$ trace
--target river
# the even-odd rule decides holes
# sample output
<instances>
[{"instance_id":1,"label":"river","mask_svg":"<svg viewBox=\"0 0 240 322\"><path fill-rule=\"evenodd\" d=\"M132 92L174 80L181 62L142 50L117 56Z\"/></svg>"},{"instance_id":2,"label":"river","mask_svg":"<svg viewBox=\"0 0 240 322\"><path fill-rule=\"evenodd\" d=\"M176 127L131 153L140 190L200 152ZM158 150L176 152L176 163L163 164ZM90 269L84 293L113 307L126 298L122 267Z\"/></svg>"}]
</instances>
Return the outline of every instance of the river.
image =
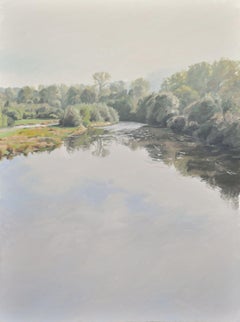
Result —
<instances>
[{"instance_id":1,"label":"river","mask_svg":"<svg viewBox=\"0 0 240 322\"><path fill-rule=\"evenodd\" d=\"M68 139L62 147L51 152L43 152L0 161L0 322L127 322L134 321L197 322L240 322L240 223L239 218L240 167L238 156L229 156L213 149L204 148L187 139L176 137L165 130L147 127L134 123L121 123L102 129L97 129L78 137Z\"/></svg>"}]
</instances>

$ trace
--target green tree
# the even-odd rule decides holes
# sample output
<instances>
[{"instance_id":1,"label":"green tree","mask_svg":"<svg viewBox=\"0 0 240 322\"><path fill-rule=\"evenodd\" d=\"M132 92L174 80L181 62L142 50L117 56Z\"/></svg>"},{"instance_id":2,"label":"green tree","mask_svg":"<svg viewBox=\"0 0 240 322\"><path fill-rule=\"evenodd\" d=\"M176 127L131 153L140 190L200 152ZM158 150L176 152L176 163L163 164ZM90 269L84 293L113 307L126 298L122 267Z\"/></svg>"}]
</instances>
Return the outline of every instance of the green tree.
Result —
<instances>
[{"instance_id":1,"label":"green tree","mask_svg":"<svg viewBox=\"0 0 240 322\"><path fill-rule=\"evenodd\" d=\"M68 105L72 105L79 104L81 101L80 97L81 95L81 90L79 88L72 86L68 89L67 96L67 101Z\"/></svg>"},{"instance_id":2,"label":"green tree","mask_svg":"<svg viewBox=\"0 0 240 322\"><path fill-rule=\"evenodd\" d=\"M131 83L130 90L130 94L133 96L138 98L138 99L143 97L146 96L149 90L149 82L143 78L139 78L135 80Z\"/></svg>"},{"instance_id":3,"label":"green tree","mask_svg":"<svg viewBox=\"0 0 240 322\"><path fill-rule=\"evenodd\" d=\"M39 103L44 103L42 104L47 103L48 103L48 92L46 88L42 88L41 90L40 88L39 95Z\"/></svg>"},{"instance_id":4,"label":"green tree","mask_svg":"<svg viewBox=\"0 0 240 322\"><path fill-rule=\"evenodd\" d=\"M106 72L98 72L94 74L93 73L93 77L96 87L97 85L98 95L98 100L102 97L100 96L104 96L104 91L106 88L111 78L110 74Z\"/></svg>"},{"instance_id":5,"label":"green tree","mask_svg":"<svg viewBox=\"0 0 240 322\"><path fill-rule=\"evenodd\" d=\"M196 123L202 124L207 122L213 119L217 113L222 113L222 110L221 105L219 100L217 100L210 96L208 96L194 103L188 107L187 108L185 112L188 116L188 120L191 121L198 122Z\"/></svg>"},{"instance_id":6,"label":"green tree","mask_svg":"<svg viewBox=\"0 0 240 322\"><path fill-rule=\"evenodd\" d=\"M87 87L83 90L81 94L80 99L82 103L90 103L90 104L95 102L96 100L96 93L94 87L91 87L89 86Z\"/></svg>"},{"instance_id":7,"label":"green tree","mask_svg":"<svg viewBox=\"0 0 240 322\"><path fill-rule=\"evenodd\" d=\"M13 102L16 97L15 96L14 90L11 88L6 88L4 93L6 101L7 103L8 101L8 105L12 102Z\"/></svg>"},{"instance_id":8,"label":"green tree","mask_svg":"<svg viewBox=\"0 0 240 322\"><path fill-rule=\"evenodd\" d=\"M206 62L200 62L202 63L195 64L190 66L187 72L186 82L189 87L190 87L201 95L205 95L204 94L209 92L208 84L210 76L212 72L212 69L210 64Z\"/></svg>"},{"instance_id":9,"label":"green tree","mask_svg":"<svg viewBox=\"0 0 240 322\"><path fill-rule=\"evenodd\" d=\"M224 88L225 84L235 77L239 72L239 65L240 63L238 61L234 61L227 59L221 59L221 60L214 62L212 66L212 71L211 76L209 79L208 85L209 91L215 94L220 92L222 88L223 86Z\"/></svg>"},{"instance_id":10,"label":"green tree","mask_svg":"<svg viewBox=\"0 0 240 322\"><path fill-rule=\"evenodd\" d=\"M131 109L131 113L136 113L138 107L138 103L140 99L141 99L148 94L149 88L150 86L148 81L143 78L138 78L131 83L129 92L129 96L131 100L131 105L132 105Z\"/></svg>"},{"instance_id":11,"label":"green tree","mask_svg":"<svg viewBox=\"0 0 240 322\"><path fill-rule=\"evenodd\" d=\"M126 88L126 84L122 81L118 81L110 83L109 87L110 91L110 98L115 99L119 98L126 95L127 91Z\"/></svg>"},{"instance_id":12,"label":"green tree","mask_svg":"<svg viewBox=\"0 0 240 322\"><path fill-rule=\"evenodd\" d=\"M187 84L187 80L186 82L187 76L187 72L185 71L181 71L183 72L178 72L165 79L162 84L161 89L163 91L172 92L176 91L179 87L186 86Z\"/></svg>"},{"instance_id":13,"label":"green tree","mask_svg":"<svg viewBox=\"0 0 240 322\"><path fill-rule=\"evenodd\" d=\"M172 117L178 115L179 111L178 109L179 105L179 101L178 98L171 93L169 92L164 92L166 93L154 94L151 95L142 103L146 112L146 116L145 118L148 124L154 124L162 126L166 126L167 125L167 121Z\"/></svg>"},{"instance_id":14,"label":"green tree","mask_svg":"<svg viewBox=\"0 0 240 322\"><path fill-rule=\"evenodd\" d=\"M64 84L62 84L58 86L59 97L61 108L64 108L68 105L67 98L68 87Z\"/></svg>"},{"instance_id":15,"label":"green tree","mask_svg":"<svg viewBox=\"0 0 240 322\"><path fill-rule=\"evenodd\" d=\"M81 118L79 113L76 109L71 106L65 110L63 117L60 120L60 125L64 126L65 127L76 127L80 125L81 125Z\"/></svg>"},{"instance_id":16,"label":"green tree","mask_svg":"<svg viewBox=\"0 0 240 322\"><path fill-rule=\"evenodd\" d=\"M172 93L179 99L180 105L179 107L181 111L187 106L191 103L199 99L200 97L199 93L197 91L190 87L185 85L183 85L179 87Z\"/></svg>"},{"instance_id":17,"label":"green tree","mask_svg":"<svg viewBox=\"0 0 240 322\"><path fill-rule=\"evenodd\" d=\"M61 105L61 99L59 91L57 86L56 85L52 85L47 87L47 101L49 105L56 107L60 107Z\"/></svg>"},{"instance_id":18,"label":"green tree","mask_svg":"<svg viewBox=\"0 0 240 322\"><path fill-rule=\"evenodd\" d=\"M18 94L17 101L19 103L32 103L33 101L33 97L34 89L31 87L28 86L21 88Z\"/></svg>"}]
</instances>

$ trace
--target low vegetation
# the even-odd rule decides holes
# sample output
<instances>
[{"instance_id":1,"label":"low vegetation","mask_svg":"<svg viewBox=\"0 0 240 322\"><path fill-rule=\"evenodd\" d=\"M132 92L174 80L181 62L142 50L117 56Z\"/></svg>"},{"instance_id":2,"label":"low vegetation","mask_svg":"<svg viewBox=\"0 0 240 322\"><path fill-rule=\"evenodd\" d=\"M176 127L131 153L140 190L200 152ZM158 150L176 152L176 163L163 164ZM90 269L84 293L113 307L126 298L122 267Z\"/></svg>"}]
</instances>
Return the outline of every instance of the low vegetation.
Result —
<instances>
[{"instance_id":1,"label":"low vegetation","mask_svg":"<svg viewBox=\"0 0 240 322\"><path fill-rule=\"evenodd\" d=\"M95 121L95 123L104 122L115 123L119 121L118 113L111 107L110 107L105 104L78 104L80 105L71 106L66 109L60 121L60 125L65 126L78 126L82 124L84 126L88 126Z\"/></svg>"},{"instance_id":2,"label":"low vegetation","mask_svg":"<svg viewBox=\"0 0 240 322\"><path fill-rule=\"evenodd\" d=\"M0 127L12 126L16 124L31 124L32 120L37 123L48 120L59 123L63 127L89 126L94 123L114 123L119 121L137 121L160 127L166 127L175 132L191 136L207 144L216 145L235 150L240 148L240 62L227 59L222 59L211 64L204 62L192 65L187 69L176 73L164 80L158 92L150 92L150 85L145 79L139 78L129 83L121 81L111 82L111 77L108 73L102 72L93 74L93 85L86 85L82 84L68 87L64 85L39 86L38 88L29 87L0 89Z\"/></svg>"},{"instance_id":3,"label":"low vegetation","mask_svg":"<svg viewBox=\"0 0 240 322\"><path fill-rule=\"evenodd\" d=\"M83 133L87 130L85 127L71 128L66 128L55 126L50 127L46 127L28 128L0 132L0 158L4 157L11 158L19 154L29 155L27 153L47 150L51 150L61 145L64 139L70 136L79 135Z\"/></svg>"},{"instance_id":4,"label":"low vegetation","mask_svg":"<svg viewBox=\"0 0 240 322\"><path fill-rule=\"evenodd\" d=\"M59 120L45 119L23 119L15 121L15 126L28 125L50 125L56 123L57 125L58 121Z\"/></svg>"},{"instance_id":5,"label":"low vegetation","mask_svg":"<svg viewBox=\"0 0 240 322\"><path fill-rule=\"evenodd\" d=\"M177 73L166 79L163 83L159 93L153 93L145 97L138 101L138 106L135 115L135 120L158 126L170 128L173 132L189 135L209 145L216 145L227 149L240 151L240 62L233 61L226 59L222 59L212 64L204 62L190 66L187 70Z\"/></svg>"}]
</instances>

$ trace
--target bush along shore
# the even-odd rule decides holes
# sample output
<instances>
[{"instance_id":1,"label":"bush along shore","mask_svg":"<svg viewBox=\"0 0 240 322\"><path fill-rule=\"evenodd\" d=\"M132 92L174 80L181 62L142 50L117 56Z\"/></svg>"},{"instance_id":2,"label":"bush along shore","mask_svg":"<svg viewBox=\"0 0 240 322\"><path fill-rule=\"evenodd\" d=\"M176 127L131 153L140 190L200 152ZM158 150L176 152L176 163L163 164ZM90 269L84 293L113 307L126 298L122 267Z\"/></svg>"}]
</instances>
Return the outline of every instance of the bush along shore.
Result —
<instances>
[{"instance_id":1,"label":"bush along shore","mask_svg":"<svg viewBox=\"0 0 240 322\"><path fill-rule=\"evenodd\" d=\"M18 124L28 126L32 124L34 126L27 128L14 128L4 129L0 131L0 158L6 157L11 158L20 154L28 155L28 153L40 151L51 150L61 145L64 139L70 136L75 136L80 135L86 132L88 128L109 125L118 122L118 113L112 108L104 104L78 104L80 105L70 106L63 111L60 119L55 121L59 125L47 126L52 120L36 120L38 119L19 120ZM34 125L42 122L43 126Z\"/></svg>"},{"instance_id":2,"label":"bush along shore","mask_svg":"<svg viewBox=\"0 0 240 322\"><path fill-rule=\"evenodd\" d=\"M150 125L171 129L175 133L190 136L194 139L202 142L203 144L217 147L235 153L240 153L240 119L228 111L224 111L220 100L209 96L202 99L191 104L181 111L178 109L179 103L178 99L171 93L167 92L165 93L161 93L147 98L142 102L143 110L139 109L139 120L143 121Z\"/></svg>"},{"instance_id":3,"label":"bush along shore","mask_svg":"<svg viewBox=\"0 0 240 322\"><path fill-rule=\"evenodd\" d=\"M118 121L136 121L159 127L166 127L177 133L190 136L206 144L220 147L235 152L240 152L240 62L223 58L212 63L202 62L190 66L185 70L180 71L166 78L156 92L150 92L150 82L143 78L136 79L131 82L117 81L112 82L110 74L104 72L94 73L93 78L93 85L87 85L82 84L71 86L61 85L41 86L37 88L26 86L22 88L0 88L0 127L12 126L20 123L26 124L32 120L60 120L60 125L64 127L76 127L81 126L88 127L91 123L102 122L114 123Z\"/></svg>"},{"instance_id":4,"label":"bush along shore","mask_svg":"<svg viewBox=\"0 0 240 322\"><path fill-rule=\"evenodd\" d=\"M137 109L135 115L136 120L160 127L170 128L173 132L190 136L202 142L206 145L214 146L236 153L240 153L240 62L226 59L222 59L211 64L204 62L193 65L186 70L176 73L165 79L158 93L152 93L139 100Z\"/></svg>"}]
</instances>

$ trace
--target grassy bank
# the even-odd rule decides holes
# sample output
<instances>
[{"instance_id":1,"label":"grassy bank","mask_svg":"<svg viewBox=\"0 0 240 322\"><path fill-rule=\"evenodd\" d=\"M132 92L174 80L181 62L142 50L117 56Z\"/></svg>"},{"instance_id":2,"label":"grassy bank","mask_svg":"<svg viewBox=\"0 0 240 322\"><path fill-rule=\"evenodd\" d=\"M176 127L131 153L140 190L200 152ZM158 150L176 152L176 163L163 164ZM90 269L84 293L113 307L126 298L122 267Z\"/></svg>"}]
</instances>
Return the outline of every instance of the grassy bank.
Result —
<instances>
[{"instance_id":1,"label":"grassy bank","mask_svg":"<svg viewBox=\"0 0 240 322\"><path fill-rule=\"evenodd\" d=\"M72 136L77 136L82 134L86 132L87 128L83 126L76 127L45 126L47 127L39 127L18 129L14 128L2 130L0 133L0 159L5 157L7 158L11 158L17 155L23 154L26 155L29 153L47 150L51 150L55 148L60 146L65 138ZM92 123L88 128L111 125L109 122L101 122L99 123Z\"/></svg>"},{"instance_id":2,"label":"grassy bank","mask_svg":"<svg viewBox=\"0 0 240 322\"><path fill-rule=\"evenodd\" d=\"M33 125L37 124L46 125L56 123L58 122L58 120L52 119L23 119L19 120L16 120L14 124L15 126L22 125Z\"/></svg>"},{"instance_id":3,"label":"grassy bank","mask_svg":"<svg viewBox=\"0 0 240 322\"><path fill-rule=\"evenodd\" d=\"M39 127L33 128L17 129L4 132L0 133L0 158L6 157L11 158L17 155L22 154L26 155L31 152L34 152L47 150L51 150L61 145L63 141L66 137L75 135L79 135L83 133L87 130L85 127L71 128L63 128L56 126L51 127Z\"/></svg>"}]
</instances>

